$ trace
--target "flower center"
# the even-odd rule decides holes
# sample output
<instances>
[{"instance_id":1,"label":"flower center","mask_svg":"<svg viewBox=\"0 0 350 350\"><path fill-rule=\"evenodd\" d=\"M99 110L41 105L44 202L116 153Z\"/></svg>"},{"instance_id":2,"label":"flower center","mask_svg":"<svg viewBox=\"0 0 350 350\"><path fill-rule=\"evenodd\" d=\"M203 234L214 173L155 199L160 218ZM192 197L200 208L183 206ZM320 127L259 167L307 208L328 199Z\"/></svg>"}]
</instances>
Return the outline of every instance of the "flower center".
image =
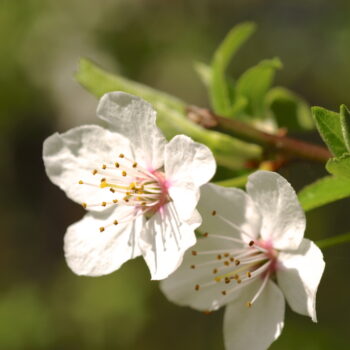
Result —
<instances>
[{"instance_id":1,"label":"flower center","mask_svg":"<svg viewBox=\"0 0 350 350\"><path fill-rule=\"evenodd\" d=\"M270 242L259 240L255 240L249 233L245 232L240 228L220 215L214 210L211 214L224 221L241 234L241 238L225 235L204 233L204 239L213 240L213 246L218 246L223 248L214 250L200 251L193 250L191 254L201 261L197 264L191 264L190 269L208 269L208 281L201 284L195 284L194 289L199 292L204 288L213 288L214 293L220 292L220 297L222 302L230 295L245 286L249 285L254 281L260 281L259 286L256 292L246 304L250 308L261 294L265 287L269 279L275 272L277 268L277 260L278 254ZM221 287L218 292L218 286Z\"/></svg>"},{"instance_id":2,"label":"flower center","mask_svg":"<svg viewBox=\"0 0 350 350\"><path fill-rule=\"evenodd\" d=\"M149 218L162 208L170 200L168 192L169 187L169 183L166 179L162 170L146 169L123 154L120 154L117 161L103 164L98 168L92 170L91 173L94 181L90 182L79 180L80 185L92 186L99 189L102 193L97 193L96 197L103 200L96 203L82 203L83 208L89 208L98 206L109 207L114 205L132 207L134 210L124 216L117 218L113 221L113 225L115 225L133 220L140 215L144 215ZM103 232L106 227L101 227L99 231Z\"/></svg>"}]
</instances>

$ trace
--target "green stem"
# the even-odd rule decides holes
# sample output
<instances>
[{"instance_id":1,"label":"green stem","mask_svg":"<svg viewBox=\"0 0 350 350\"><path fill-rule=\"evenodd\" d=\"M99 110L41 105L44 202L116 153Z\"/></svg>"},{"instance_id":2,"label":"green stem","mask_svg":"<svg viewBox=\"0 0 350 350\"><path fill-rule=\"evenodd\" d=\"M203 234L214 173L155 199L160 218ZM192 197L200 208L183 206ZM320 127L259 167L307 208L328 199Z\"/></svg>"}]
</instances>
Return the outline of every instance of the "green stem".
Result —
<instances>
[{"instance_id":1,"label":"green stem","mask_svg":"<svg viewBox=\"0 0 350 350\"><path fill-rule=\"evenodd\" d=\"M350 233L345 233L347 234L344 234L329 238L317 241L316 242L319 248L324 249L332 246L339 245L345 243L350 243Z\"/></svg>"}]
</instances>

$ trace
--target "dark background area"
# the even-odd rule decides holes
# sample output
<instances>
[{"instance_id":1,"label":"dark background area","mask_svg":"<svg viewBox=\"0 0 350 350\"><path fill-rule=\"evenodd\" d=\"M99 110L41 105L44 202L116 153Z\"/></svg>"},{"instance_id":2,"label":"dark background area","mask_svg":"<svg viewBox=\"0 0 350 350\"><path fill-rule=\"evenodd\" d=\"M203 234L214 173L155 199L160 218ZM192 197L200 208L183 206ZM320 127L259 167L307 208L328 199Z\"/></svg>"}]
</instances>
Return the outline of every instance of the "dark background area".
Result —
<instances>
[{"instance_id":1,"label":"dark background area","mask_svg":"<svg viewBox=\"0 0 350 350\"><path fill-rule=\"evenodd\" d=\"M258 24L258 31L235 59L230 71L234 76L264 58L280 56L285 68L277 74L276 83L287 87L306 98L310 104L338 110L340 103L350 104L350 2L337 0L239 0L235 1L213 0L61 0L0 0L0 148L1 192L0 211L1 233L0 258L0 349L222 349L222 310L207 316L186 308L180 308L167 302L155 282L150 282L149 274L142 259L129 262L110 276L95 278L77 277L67 267L64 260L62 239L67 226L82 217L84 210L66 198L63 192L49 182L45 174L41 157L42 141L52 133L87 123L94 123L97 100L82 89L73 77L79 57L89 57L106 68L180 97L186 101L208 107L206 92L192 67L195 61L209 62L215 48L232 26L242 21L251 20ZM310 319L287 311L285 331L271 348L276 350L303 349L309 350L330 349L349 349L350 300L349 245L325 250L326 271L319 290L317 307L319 323L314 325ZM307 213L307 236L314 240L350 231L349 199ZM323 172L323 167L302 163L282 170L284 174L298 190ZM318 138L315 132L308 137Z\"/></svg>"}]
</instances>

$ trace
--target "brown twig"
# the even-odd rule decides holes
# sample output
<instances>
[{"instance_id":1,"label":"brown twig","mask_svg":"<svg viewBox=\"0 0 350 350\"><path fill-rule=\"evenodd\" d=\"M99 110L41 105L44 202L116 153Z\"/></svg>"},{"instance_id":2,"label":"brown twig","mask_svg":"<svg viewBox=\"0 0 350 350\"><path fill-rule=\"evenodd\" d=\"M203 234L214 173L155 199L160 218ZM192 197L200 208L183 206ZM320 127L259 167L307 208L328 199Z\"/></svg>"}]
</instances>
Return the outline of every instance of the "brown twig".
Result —
<instances>
[{"instance_id":1,"label":"brown twig","mask_svg":"<svg viewBox=\"0 0 350 350\"><path fill-rule=\"evenodd\" d=\"M187 113L190 120L206 128L221 131L261 145L269 148L275 152L280 154L284 154L294 158L300 158L318 162L325 163L331 157L331 153L324 147L299 140L282 135L269 134L243 122L219 116L207 109L201 108L194 106L189 106L187 109Z\"/></svg>"}]
</instances>

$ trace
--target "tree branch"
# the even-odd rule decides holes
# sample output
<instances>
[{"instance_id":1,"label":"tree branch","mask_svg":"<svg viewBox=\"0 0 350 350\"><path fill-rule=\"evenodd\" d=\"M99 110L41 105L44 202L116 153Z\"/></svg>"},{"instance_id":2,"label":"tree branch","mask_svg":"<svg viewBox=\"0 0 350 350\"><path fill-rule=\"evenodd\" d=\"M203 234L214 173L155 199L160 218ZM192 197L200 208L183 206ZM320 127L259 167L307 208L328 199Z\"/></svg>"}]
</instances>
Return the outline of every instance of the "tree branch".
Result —
<instances>
[{"instance_id":1,"label":"tree branch","mask_svg":"<svg viewBox=\"0 0 350 350\"><path fill-rule=\"evenodd\" d=\"M270 134L259 130L243 122L219 116L207 109L201 108L194 106L187 106L187 114L189 119L205 128L212 129L236 136L238 136L242 139L256 143L271 149L277 153L281 154L282 153L294 158L300 158L318 162L325 163L333 155L324 147L285 136Z\"/></svg>"}]
</instances>

